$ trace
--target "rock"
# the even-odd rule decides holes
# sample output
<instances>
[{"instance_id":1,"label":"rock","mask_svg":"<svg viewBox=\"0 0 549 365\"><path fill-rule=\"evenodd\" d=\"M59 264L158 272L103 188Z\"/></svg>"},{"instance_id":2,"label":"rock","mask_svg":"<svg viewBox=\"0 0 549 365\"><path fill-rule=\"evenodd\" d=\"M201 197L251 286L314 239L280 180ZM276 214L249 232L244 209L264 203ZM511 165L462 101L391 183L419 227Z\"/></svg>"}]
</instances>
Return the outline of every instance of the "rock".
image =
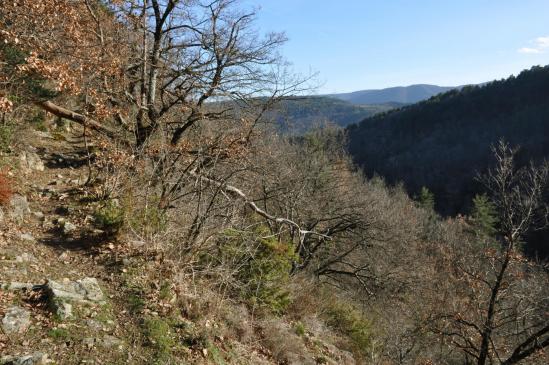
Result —
<instances>
[{"instance_id":1,"label":"rock","mask_svg":"<svg viewBox=\"0 0 549 365\"><path fill-rule=\"evenodd\" d=\"M56 313L61 320L64 320L69 318L73 316L72 311L72 305L69 303L65 302L61 302L57 305L56 312Z\"/></svg>"},{"instance_id":2,"label":"rock","mask_svg":"<svg viewBox=\"0 0 549 365\"><path fill-rule=\"evenodd\" d=\"M101 331L103 328L102 324L98 321L92 319L88 319L86 322L86 326L87 325L89 329L96 331Z\"/></svg>"},{"instance_id":3,"label":"rock","mask_svg":"<svg viewBox=\"0 0 549 365\"><path fill-rule=\"evenodd\" d=\"M40 212L41 211L37 211L32 213L34 219L40 222L43 222L45 220L45 216L44 213Z\"/></svg>"},{"instance_id":4,"label":"rock","mask_svg":"<svg viewBox=\"0 0 549 365\"><path fill-rule=\"evenodd\" d=\"M109 348L114 348L123 349L123 341L113 336L109 335L105 335L102 342L103 346Z\"/></svg>"},{"instance_id":5,"label":"rock","mask_svg":"<svg viewBox=\"0 0 549 365\"><path fill-rule=\"evenodd\" d=\"M93 347L95 342L95 339L91 337L87 337L82 340L82 343L89 348Z\"/></svg>"},{"instance_id":6,"label":"rock","mask_svg":"<svg viewBox=\"0 0 549 365\"><path fill-rule=\"evenodd\" d=\"M96 279L87 277L76 281L72 281L65 279L61 282L50 280L49 279L46 285L46 290L49 294L50 298L55 302L60 301L75 301L97 303L104 304L104 295Z\"/></svg>"},{"instance_id":7,"label":"rock","mask_svg":"<svg viewBox=\"0 0 549 365\"><path fill-rule=\"evenodd\" d=\"M4 220L4 213L2 207L0 207L0 222L1 224Z\"/></svg>"},{"instance_id":8,"label":"rock","mask_svg":"<svg viewBox=\"0 0 549 365\"><path fill-rule=\"evenodd\" d=\"M20 263L27 262L31 262L36 260L36 257L35 259L34 255L27 253L23 253L23 254L16 256L15 261ZM29 241L34 241L34 239L33 237L29 235L30 237L30 239L25 239Z\"/></svg>"},{"instance_id":9,"label":"rock","mask_svg":"<svg viewBox=\"0 0 549 365\"><path fill-rule=\"evenodd\" d=\"M21 234L19 238L20 238L20 240L29 242L33 242L35 241L34 237L31 234L27 233L23 233L25 234Z\"/></svg>"},{"instance_id":10,"label":"rock","mask_svg":"<svg viewBox=\"0 0 549 365\"><path fill-rule=\"evenodd\" d=\"M25 290L29 291L33 289L34 285L35 284L29 283L16 282L13 282L9 283L0 283L0 289L5 290L12 291Z\"/></svg>"},{"instance_id":11,"label":"rock","mask_svg":"<svg viewBox=\"0 0 549 365\"><path fill-rule=\"evenodd\" d=\"M30 316L30 312L18 306L10 307L2 320L2 327L5 333L8 334L21 333L25 332L31 323Z\"/></svg>"},{"instance_id":12,"label":"rock","mask_svg":"<svg viewBox=\"0 0 549 365\"><path fill-rule=\"evenodd\" d=\"M63 227L63 233L65 234L69 234L69 233L74 231L78 228L75 225L69 222L66 222Z\"/></svg>"},{"instance_id":13,"label":"rock","mask_svg":"<svg viewBox=\"0 0 549 365\"><path fill-rule=\"evenodd\" d=\"M20 156L20 159L22 167L32 171L44 171L44 164L40 158L35 152L27 151L23 151Z\"/></svg>"},{"instance_id":14,"label":"rock","mask_svg":"<svg viewBox=\"0 0 549 365\"><path fill-rule=\"evenodd\" d=\"M19 219L23 219L25 215L30 213L29 205L27 199L23 196L18 194L14 194L10 200L10 210L11 208L10 214L12 218Z\"/></svg>"},{"instance_id":15,"label":"rock","mask_svg":"<svg viewBox=\"0 0 549 365\"><path fill-rule=\"evenodd\" d=\"M40 352L37 352L31 355L15 356L8 356L0 358L0 365L42 365L49 364L52 362L48 359L48 355Z\"/></svg>"}]
</instances>

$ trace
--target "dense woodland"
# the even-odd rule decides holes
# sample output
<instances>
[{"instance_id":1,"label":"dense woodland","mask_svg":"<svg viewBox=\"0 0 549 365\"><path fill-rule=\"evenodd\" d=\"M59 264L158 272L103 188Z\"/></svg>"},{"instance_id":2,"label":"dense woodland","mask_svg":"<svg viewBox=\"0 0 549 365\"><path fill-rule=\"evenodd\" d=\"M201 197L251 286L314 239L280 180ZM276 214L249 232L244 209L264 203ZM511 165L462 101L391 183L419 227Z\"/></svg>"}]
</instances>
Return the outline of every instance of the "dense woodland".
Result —
<instances>
[{"instance_id":1,"label":"dense woodland","mask_svg":"<svg viewBox=\"0 0 549 365\"><path fill-rule=\"evenodd\" d=\"M30 347L49 352L57 363L76 363L85 358L97 363L176 364L545 364L549 362L549 279L546 263L524 255L523 242L530 233L547 225L547 190L549 167L538 158L547 153L546 95L547 69L534 69L508 81L446 94L366 121L345 131L331 126L314 129L299 137L278 134L273 114L299 96L311 92L311 79L293 74L279 52L286 39L283 33L260 34L255 27L256 14L237 1L119 0L17 0L0 3L0 76L1 146L0 202L3 210L12 210L14 197L27 194L33 207L71 202L50 214L76 220L81 227L48 217L36 229L48 240L18 240L15 234L31 224L29 220L5 218L0 246L55 252L45 270L72 255L93 264L80 265L76 259L47 275L67 276L84 271L105 271L100 283L109 294L107 303L88 314L98 321L108 312L108 322L120 323L117 335L123 338L120 352L91 345L82 336L89 320L85 311L64 322L50 307L40 305L41 295L14 294L1 285L0 313L5 320L9 307L21 302L47 319L44 326L14 336L0 335L0 355L17 355ZM436 172L438 166L456 166L435 181L470 181L477 160L487 167L477 181L484 194L476 196L470 215L443 218L436 212L445 196L433 185L421 171ZM32 151L49 159L44 172L57 177L68 150L78 158L65 171L85 176L73 188L46 201L43 195L65 182L37 186L41 173L24 171ZM425 189L413 200L397 180L412 184L410 189L429 185L435 196ZM2 276L23 280L30 271L2 268ZM347 153L348 141L353 154L370 175L366 177ZM476 148L455 143L463 134ZM524 150L535 159L532 165L525 164ZM63 245L81 243L66 255ZM493 131L511 131L492 139ZM529 144L520 140L527 128ZM459 190L465 200L473 194Z\"/></svg>"},{"instance_id":2,"label":"dense woodland","mask_svg":"<svg viewBox=\"0 0 549 365\"><path fill-rule=\"evenodd\" d=\"M473 196L484 192L483 188L474 177L493 165L491 147L503 138L512 145L520 147L517 156L517 164L522 167L532 161L538 164L549 156L549 66L533 68L509 79L492 82L482 86L471 86L438 95L426 101L367 119L358 124L349 127L350 151L356 161L370 177L377 173L392 184L403 182L411 195L418 195L422 187L426 187L435 195L435 209L443 215L467 214L471 211ZM546 256L549 252L545 235L543 239L535 237L536 249Z\"/></svg>"}]
</instances>

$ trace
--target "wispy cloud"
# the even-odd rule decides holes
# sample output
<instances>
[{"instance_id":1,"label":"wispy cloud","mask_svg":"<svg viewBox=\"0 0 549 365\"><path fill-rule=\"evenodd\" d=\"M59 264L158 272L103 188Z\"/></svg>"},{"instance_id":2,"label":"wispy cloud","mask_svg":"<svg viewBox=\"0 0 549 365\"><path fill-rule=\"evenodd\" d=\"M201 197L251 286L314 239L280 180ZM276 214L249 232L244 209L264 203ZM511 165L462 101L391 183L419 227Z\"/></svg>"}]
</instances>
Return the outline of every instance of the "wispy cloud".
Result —
<instances>
[{"instance_id":1,"label":"wispy cloud","mask_svg":"<svg viewBox=\"0 0 549 365\"><path fill-rule=\"evenodd\" d=\"M549 51L549 36L544 36L546 37L539 37L529 42L531 44L527 47L525 47L518 49L519 54L520 53L527 54L541 54L546 52Z\"/></svg>"}]
</instances>

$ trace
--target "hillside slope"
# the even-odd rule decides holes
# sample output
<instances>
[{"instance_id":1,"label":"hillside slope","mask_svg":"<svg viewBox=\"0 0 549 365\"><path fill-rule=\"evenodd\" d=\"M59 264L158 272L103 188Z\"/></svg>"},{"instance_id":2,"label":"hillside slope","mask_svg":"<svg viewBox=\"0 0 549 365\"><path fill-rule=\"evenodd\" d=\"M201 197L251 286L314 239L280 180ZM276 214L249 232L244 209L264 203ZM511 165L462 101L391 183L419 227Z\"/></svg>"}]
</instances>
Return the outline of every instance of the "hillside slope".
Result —
<instances>
[{"instance_id":1,"label":"hillside slope","mask_svg":"<svg viewBox=\"0 0 549 365\"><path fill-rule=\"evenodd\" d=\"M435 85L423 84L419 84L402 87L394 87L375 90L364 90L346 93L327 95L331 97L349 102L356 105L365 104L376 104L389 103L393 102L406 104L415 103L429 98L435 95L454 89L454 87L444 87Z\"/></svg>"},{"instance_id":2,"label":"hillside slope","mask_svg":"<svg viewBox=\"0 0 549 365\"><path fill-rule=\"evenodd\" d=\"M393 103L362 105L353 105L352 103L334 98L324 97L303 97L301 98L291 99L282 101L274 113L274 118L277 122L283 131L290 130L299 133L309 130L320 123L328 121L335 124L343 127L379 113L388 111L396 107L402 106L401 104Z\"/></svg>"},{"instance_id":3,"label":"hillside slope","mask_svg":"<svg viewBox=\"0 0 549 365\"><path fill-rule=\"evenodd\" d=\"M483 86L466 87L459 91L451 91L417 104L370 118L348 128L351 154L368 175L379 174L392 183L403 181L410 192L415 195L422 186L426 186L434 192L438 210L446 215L467 211L472 197L479 190L474 180L476 173L485 170L493 163L489 147L503 137L512 145L521 147L519 162L524 164L531 159L539 161L549 156L549 66L533 68L507 80L496 81Z\"/></svg>"}]
</instances>

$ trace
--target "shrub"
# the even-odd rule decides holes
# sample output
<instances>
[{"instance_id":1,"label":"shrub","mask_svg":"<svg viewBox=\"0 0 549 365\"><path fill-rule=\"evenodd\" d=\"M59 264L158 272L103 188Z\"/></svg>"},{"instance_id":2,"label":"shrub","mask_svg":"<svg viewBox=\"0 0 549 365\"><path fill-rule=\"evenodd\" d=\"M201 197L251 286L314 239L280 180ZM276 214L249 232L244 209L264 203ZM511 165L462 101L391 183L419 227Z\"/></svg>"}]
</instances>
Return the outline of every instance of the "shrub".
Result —
<instances>
[{"instance_id":1,"label":"shrub","mask_svg":"<svg viewBox=\"0 0 549 365\"><path fill-rule=\"evenodd\" d=\"M5 205L9 204L9 202L13 194L12 185L12 181L8 178L4 172L0 172L0 205Z\"/></svg>"},{"instance_id":2,"label":"shrub","mask_svg":"<svg viewBox=\"0 0 549 365\"><path fill-rule=\"evenodd\" d=\"M218 256L211 258L219 262L231 263L238 268L235 278L239 284L240 295L252 305L263 307L276 314L282 314L290 303L290 294L288 287L292 262L297 258L292 244L278 241L277 237L271 236L265 228L258 227L253 232L245 232L234 230L226 230L220 242Z\"/></svg>"},{"instance_id":3,"label":"shrub","mask_svg":"<svg viewBox=\"0 0 549 365\"><path fill-rule=\"evenodd\" d=\"M106 204L96 211L94 215L94 222L97 227L110 233L116 233L123 226L124 220L124 209L120 205L120 204L113 200L109 200Z\"/></svg>"},{"instance_id":4,"label":"shrub","mask_svg":"<svg viewBox=\"0 0 549 365\"><path fill-rule=\"evenodd\" d=\"M5 124L0 124L0 152L4 152L5 153L10 152L10 147L13 139L14 131L14 126L9 123L3 123Z\"/></svg>"},{"instance_id":5,"label":"shrub","mask_svg":"<svg viewBox=\"0 0 549 365\"><path fill-rule=\"evenodd\" d=\"M168 360L171 356L171 350L177 345L173 335L171 327L167 322L160 318L146 318L143 325L144 327L144 333L150 344L155 349L157 360Z\"/></svg>"},{"instance_id":6,"label":"shrub","mask_svg":"<svg viewBox=\"0 0 549 365\"><path fill-rule=\"evenodd\" d=\"M329 305L326 309L327 324L334 329L348 337L351 341L355 350L360 353L365 354L370 347L372 338L371 327L371 323L365 318L363 314L352 305L339 302L336 302Z\"/></svg>"},{"instance_id":7,"label":"shrub","mask_svg":"<svg viewBox=\"0 0 549 365\"><path fill-rule=\"evenodd\" d=\"M296 322L294 326L295 333L299 336L304 336L306 332L306 330L304 324L301 322Z\"/></svg>"},{"instance_id":8,"label":"shrub","mask_svg":"<svg viewBox=\"0 0 549 365\"><path fill-rule=\"evenodd\" d=\"M155 234L162 232L166 229L167 223L165 212L157 207L157 206L153 204L144 208L134 209L128 214L128 224L142 235L146 237L149 237Z\"/></svg>"}]
</instances>

